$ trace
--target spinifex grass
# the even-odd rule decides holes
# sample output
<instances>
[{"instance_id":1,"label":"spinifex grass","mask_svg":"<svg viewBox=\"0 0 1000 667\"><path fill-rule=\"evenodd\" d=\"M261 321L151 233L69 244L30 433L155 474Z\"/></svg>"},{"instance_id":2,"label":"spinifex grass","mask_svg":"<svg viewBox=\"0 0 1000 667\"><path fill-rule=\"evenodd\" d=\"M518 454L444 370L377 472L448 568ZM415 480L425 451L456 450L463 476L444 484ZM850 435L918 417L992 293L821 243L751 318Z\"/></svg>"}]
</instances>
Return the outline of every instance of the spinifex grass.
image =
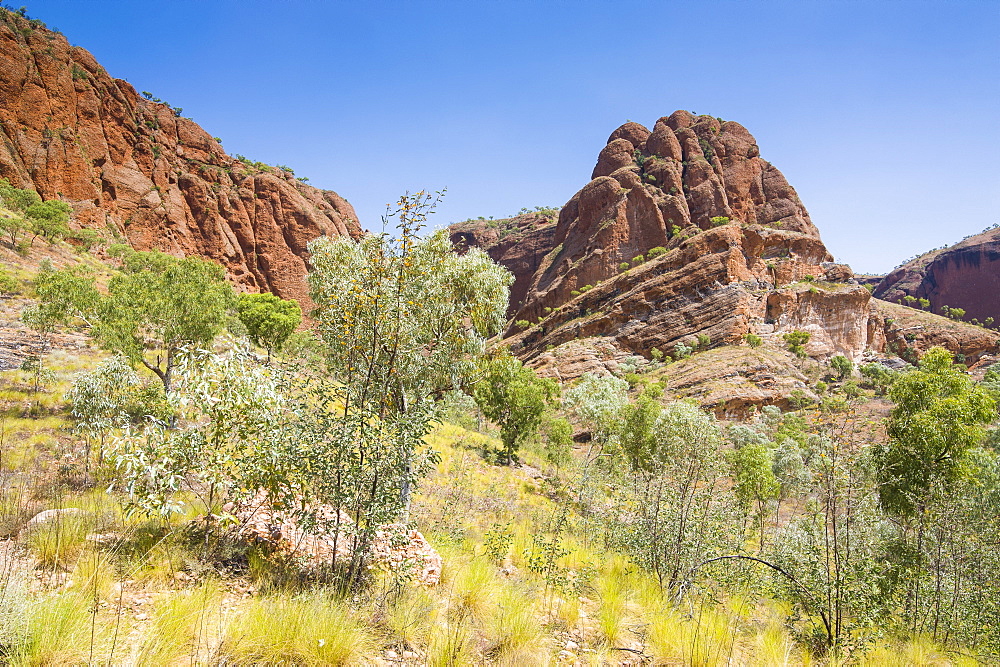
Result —
<instances>
[{"instance_id":1,"label":"spinifex grass","mask_svg":"<svg viewBox=\"0 0 1000 667\"><path fill-rule=\"evenodd\" d=\"M348 606L339 600L321 592L317 592L293 598L279 597L256 599L248 605L234 618L225 631L221 650L222 660L245 664L365 664L376 650L377 642L371 633L365 629Z\"/></svg>"},{"instance_id":2,"label":"spinifex grass","mask_svg":"<svg viewBox=\"0 0 1000 667\"><path fill-rule=\"evenodd\" d=\"M219 640L222 620L222 589L216 580L210 579L201 583L197 588L167 593L156 604L153 622L146 633L137 653L137 663L142 664L172 664L186 657L193 665L210 656L213 657Z\"/></svg>"}]
</instances>

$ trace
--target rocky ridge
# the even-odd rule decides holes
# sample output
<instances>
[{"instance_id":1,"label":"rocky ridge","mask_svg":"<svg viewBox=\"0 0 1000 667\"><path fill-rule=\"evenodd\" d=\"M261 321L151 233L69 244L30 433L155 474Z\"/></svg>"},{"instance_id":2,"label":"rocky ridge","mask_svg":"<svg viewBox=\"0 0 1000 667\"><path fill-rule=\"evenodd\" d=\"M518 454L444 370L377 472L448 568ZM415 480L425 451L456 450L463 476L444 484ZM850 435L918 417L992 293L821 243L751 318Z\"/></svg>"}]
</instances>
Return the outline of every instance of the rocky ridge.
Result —
<instances>
[{"instance_id":1,"label":"rocky ridge","mask_svg":"<svg viewBox=\"0 0 1000 667\"><path fill-rule=\"evenodd\" d=\"M549 244L541 263L524 261L524 253L482 230L454 225L452 240L482 247L514 273L519 287L507 336L525 359L539 357L545 350L579 338L610 337L623 353L648 356L653 347L669 352L677 344L694 345L699 335L708 336L713 345L737 343L747 333L776 337L788 330L801 329L814 333L808 352L818 358L843 353L855 358L880 335L867 290L853 282L849 267L834 263L800 199L779 170L762 158L754 137L739 123L679 111L658 120L652 131L632 121L614 131L599 156L591 180L562 209L553 230L550 223L526 230L526 221L518 221L518 238L530 239L530 256L534 258ZM525 320L533 325L522 331Z\"/></svg>"},{"instance_id":2,"label":"rocky ridge","mask_svg":"<svg viewBox=\"0 0 1000 667\"><path fill-rule=\"evenodd\" d=\"M33 187L45 198L60 198L74 206L74 225L102 230L140 250L158 249L177 255L200 255L224 264L231 279L245 290L270 290L284 297L306 298L307 242L321 235L361 235L353 208L339 195L300 183L291 172L227 155L218 141L167 104L144 98L126 81L112 78L84 48L71 46L63 36L10 11L0 10L0 169L0 175L18 187Z\"/></svg>"},{"instance_id":3,"label":"rocky ridge","mask_svg":"<svg viewBox=\"0 0 1000 667\"><path fill-rule=\"evenodd\" d=\"M905 297L929 299L933 311L937 312L944 306L965 309L968 320L973 318L983 321L990 317L1000 321L1000 229L994 228L969 237L954 245L926 253L902 265L885 276L874 290L875 296L887 301L898 302Z\"/></svg>"}]
</instances>

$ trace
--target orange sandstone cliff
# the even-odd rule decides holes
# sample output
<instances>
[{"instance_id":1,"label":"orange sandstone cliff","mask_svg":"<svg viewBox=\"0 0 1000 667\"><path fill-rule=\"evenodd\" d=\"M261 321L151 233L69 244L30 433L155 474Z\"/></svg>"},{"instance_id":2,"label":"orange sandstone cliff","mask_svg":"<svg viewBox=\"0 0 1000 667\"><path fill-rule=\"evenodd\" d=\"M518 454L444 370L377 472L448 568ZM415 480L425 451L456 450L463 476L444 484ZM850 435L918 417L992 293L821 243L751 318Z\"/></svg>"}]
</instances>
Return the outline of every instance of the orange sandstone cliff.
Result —
<instances>
[{"instance_id":1,"label":"orange sandstone cliff","mask_svg":"<svg viewBox=\"0 0 1000 667\"><path fill-rule=\"evenodd\" d=\"M0 10L0 176L19 187L33 187L45 198L59 198L74 206L74 225L98 229L141 250L157 249L178 255L201 255L224 264L232 281L248 290L265 290L300 299L306 297L307 243L320 235L361 235L353 207L339 195L303 184L281 169L229 157L219 143L192 120L180 116L169 105L142 98L129 83L111 77L86 50L70 45L63 36L7 10Z\"/></svg>"}]
</instances>

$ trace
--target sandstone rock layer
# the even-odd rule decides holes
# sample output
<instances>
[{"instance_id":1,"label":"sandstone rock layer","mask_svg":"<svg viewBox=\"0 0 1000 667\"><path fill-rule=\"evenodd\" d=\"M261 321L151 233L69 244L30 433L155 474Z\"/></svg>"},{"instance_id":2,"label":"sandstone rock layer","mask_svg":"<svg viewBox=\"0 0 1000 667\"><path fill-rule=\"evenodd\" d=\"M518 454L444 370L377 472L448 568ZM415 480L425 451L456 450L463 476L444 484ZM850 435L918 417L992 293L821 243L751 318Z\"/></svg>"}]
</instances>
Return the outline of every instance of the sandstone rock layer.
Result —
<instances>
[{"instance_id":1,"label":"sandstone rock layer","mask_svg":"<svg viewBox=\"0 0 1000 667\"><path fill-rule=\"evenodd\" d=\"M224 264L232 280L248 290L270 290L284 297L305 298L306 244L320 235L361 234L352 206L334 192L319 190L297 181L290 172L228 156L218 141L169 105L145 99L126 81L112 78L84 48L71 46L65 38L7 10L0 11L0 176L20 187L33 187L45 198L61 198L75 208L75 225L103 230L141 250L157 249L178 255L201 255Z\"/></svg>"}]
</instances>

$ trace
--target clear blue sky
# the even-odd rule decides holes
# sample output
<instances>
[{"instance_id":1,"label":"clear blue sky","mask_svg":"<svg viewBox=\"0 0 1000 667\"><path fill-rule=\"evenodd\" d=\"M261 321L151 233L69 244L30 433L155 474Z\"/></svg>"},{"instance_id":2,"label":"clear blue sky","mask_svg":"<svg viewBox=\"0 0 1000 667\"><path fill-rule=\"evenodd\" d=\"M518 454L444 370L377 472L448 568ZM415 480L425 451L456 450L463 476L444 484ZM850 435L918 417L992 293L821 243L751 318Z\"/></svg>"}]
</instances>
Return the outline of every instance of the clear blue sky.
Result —
<instances>
[{"instance_id":1,"label":"clear blue sky","mask_svg":"<svg viewBox=\"0 0 1000 667\"><path fill-rule=\"evenodd\" d=\"M859 271L884 272L911 255L960 239L1000 220L1000 1L845 0L637 2L522 2L465 0L460 2L355 2L218 0L154 2L134 0L25 0L30 15L62 30L71 42L89 49L110 73L177 106L223 142L228 152L291 167L318 186L335 190L354 204L365 227L377 229L385 204L406 190L449 188L435 221L441 224L481 215L501 217L528 205L561 205L586 182L608 134L628 118L648 125L679 108L739 121L756 136L764 157L774 163L797 189L833 254Z\"/></svg>"}]
</instances>

